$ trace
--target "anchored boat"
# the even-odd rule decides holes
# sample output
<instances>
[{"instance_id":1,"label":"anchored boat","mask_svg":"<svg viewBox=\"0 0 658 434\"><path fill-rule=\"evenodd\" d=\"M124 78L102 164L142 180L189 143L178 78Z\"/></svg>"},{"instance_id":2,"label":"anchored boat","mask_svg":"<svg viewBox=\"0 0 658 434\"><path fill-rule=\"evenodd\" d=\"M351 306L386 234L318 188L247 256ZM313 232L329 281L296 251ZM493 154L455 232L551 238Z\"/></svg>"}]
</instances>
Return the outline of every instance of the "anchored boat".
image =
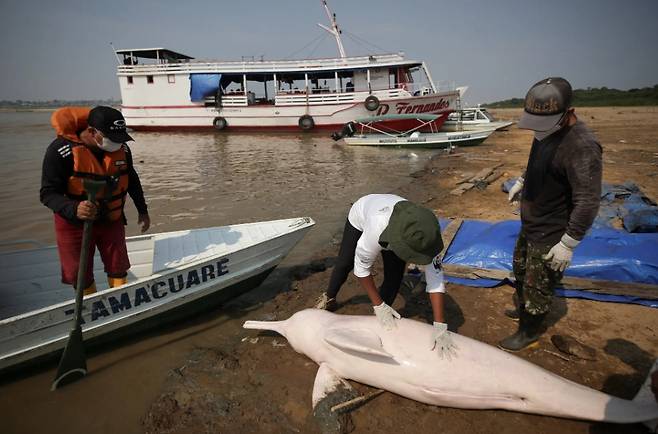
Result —
<instances>
[{"instance_id":1,"label":"anchored boat","mask_svg":"<svg viewBox=\"0 0 658 434\"><path fill-rule=\"evenodd\" d=\"M322 1L332 27L320 26L336 38L340 57L334 58L287 60L242 59L238 61L205 61L164 48L124 49L115 51L118 63L117 71L122 101L122 112L129 127L136 130L171 130L213 128L217 130L251 130L260 129L291 130L336 129L352 119L370 114L440 114L443 120L456 108L460 92L450 85L439 85L434 82L424 61L406 59L403 53L348 57L343 47L335 15L330 12L326 1Z\"/></svg>"},{"instance_id":2,"label":"anchored boat","mask_svg":"<svg viewBox=\"0 0 658 434\"><path fill-rule=\"evenodd\" d=\"M481 129L491 129L500 130L505 129L515 123L512 121L501 121L494 119L496 118L485 109L478 105L477 107L458 110L451 113L443 124L441 129L444 131L469 131Z\"/></svg>"},{"instance_id":3,"label":"anchored boat","mask_svg":"<svg viewBox=\"0 0 658 434\"><path fill-rule=\"evenodd\" d=\"M172 320L209 307L258 286L314 224L312 218L299 218L163 233L126 238L131 265L128 284L114 288L107 288L102 261L96 255L94 272L99 292L84 297L82 330L85 341L107 339ZM71 287L60 282L60 266L56 246L0 253L0 272L3 277L0 288L0 371L16 365L63 349L71 329L74 309L74 292Z\"/></svg>"},{"instance_id":4,"label":"anchored boat","mask_svg":"<svg viewBox=\"0 0 658 434\"><path fill-rule=\"evenodd\" d=\"M359 118L346 124L340 132L332 135L333 140L343 140L346 144L356 146L383 146L440 148L452 146L471 146L480 144L494 132L496 128L483 128L478 130L455 132L439 132L440 115L384 115ZM415 124L411 128L400 130L401 122Z\"/></svg>"}]
</instances>

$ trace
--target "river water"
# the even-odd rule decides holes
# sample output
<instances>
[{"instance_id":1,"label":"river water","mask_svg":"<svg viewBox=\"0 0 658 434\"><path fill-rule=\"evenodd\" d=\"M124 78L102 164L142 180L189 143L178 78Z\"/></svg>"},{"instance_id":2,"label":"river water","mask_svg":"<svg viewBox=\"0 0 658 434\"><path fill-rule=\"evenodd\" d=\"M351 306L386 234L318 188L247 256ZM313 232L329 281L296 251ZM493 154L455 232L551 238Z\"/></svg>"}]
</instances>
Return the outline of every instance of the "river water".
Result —
<instances>
[{"instance_id":1,"label":"river water","mask_svg":"<svg viewBox=\"0 0 658 434\"><path fill-rule=\"evenodd\" d=\"M152 221L151 233L310 215L318 223L288 258L287 263L305 261L319 248L324 247L341 228L351 203L365 193L392 191L409 180L409 174L422 168L434 151L350 147L334 142L326 133L312 134L274 134L152 133L132 132L135 142L130 143L136 168L141 178ZM39 202L39 193L42 159L47 146L55 137L49 124L50 112L0 112L0 147L3 163L0 167L0 241L31 239L47 244L53 244L55 240L51 212ZM129 235L137 235L136 212L129 198L126 208Z\"/></svg>"}]
</instances>

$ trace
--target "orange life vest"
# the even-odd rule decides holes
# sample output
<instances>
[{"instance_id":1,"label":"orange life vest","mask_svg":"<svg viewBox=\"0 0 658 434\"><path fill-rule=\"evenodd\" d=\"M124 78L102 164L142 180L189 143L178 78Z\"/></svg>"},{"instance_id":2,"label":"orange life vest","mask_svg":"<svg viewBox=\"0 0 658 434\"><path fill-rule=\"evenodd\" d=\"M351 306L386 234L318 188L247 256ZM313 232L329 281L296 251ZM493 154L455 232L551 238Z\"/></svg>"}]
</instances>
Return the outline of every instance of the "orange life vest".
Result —
<instances>
[{"instance_id":1,"label":"orange life vest","mask_svg":"<svg viewBox=\"0 0 658 434\"><path fill-rule=\"evenodd\" d=\"M101 180L106 181L106 185L97 196L97 201L100 206L100 215L102 219L116 221L122 217L129 182L127 158L124 146L114 152L104 152L102 164L87 146L82 144L70 143L74 161L73 172L68 181L67 196L77 200L86 200L86 194L83 187L83 179Z\"/></svg>"}]
</instances>

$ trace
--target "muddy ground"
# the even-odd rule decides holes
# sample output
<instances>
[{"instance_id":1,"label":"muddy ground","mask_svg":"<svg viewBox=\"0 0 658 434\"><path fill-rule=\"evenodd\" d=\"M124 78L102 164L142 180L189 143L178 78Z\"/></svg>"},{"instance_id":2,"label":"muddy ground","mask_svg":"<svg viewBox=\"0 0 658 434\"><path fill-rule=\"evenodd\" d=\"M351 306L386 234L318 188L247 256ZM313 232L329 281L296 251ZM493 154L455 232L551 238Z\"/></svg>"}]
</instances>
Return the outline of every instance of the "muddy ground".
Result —
<instances>
[{"instance_id":1,"label":"muddy ground","mask_svg":"<svg viewBox=\"0 0 658 434\"><path fill-rule=\"evenodd\" d=\"M167 363L172 367L158 384L143 385L158 390L145 411L140 408L124 408L120 402L104 402L101 395L89 399L130 422L121 424L128 432L163 433L246 432L252 433L321 432L320 421L311 414L311 395L317 364L292 350L283 337L241 329L241 324L248 319L263 320L284 319L299 310L310 306L327 285L340 239L338 232L332 243L306 266L280 269L263 286L225 305L220 312L211 312L179 327L164 329L150 337L154 363ZM633 398L658 353L658 311L646 307L561 298L555 299L547 333L541 339L539 349L521 352L519 356L573 381L624 398ZM527 162L531 133L514 128L494 135L479 147L457 149L455 154L433 157L424 170L415 174L409 184L394 192L435 210L440 217L496 220L518 218L499 185L504 178L520 174ZM468 411L424 405L386 392L350 413L343 430L358 433L382 432L449 433L635 433L646 432L641 425L614 426L502 411ZM635 181L649 197L658 198L658 108L582 108L576 114L594 129L604 148L604 182ZM476 288L448 284L447 319L451 330L493 345L515 330L516 324L502 314L511 304L512 287ZM432 311L420 286L404 285L394 307L405 317L430 322ZM501 162L507 175L483 191L474 189L459 197L448 194L462 178ZM370 315L373 310L352 276L340 292L338 313ZM596 360L587 361L561 355L549 339L554 334L570 335L596 350ZM167 353L168 343L194 336L194 345L183 355ZM494 113L501 118L518 119L519 110L500 110ZM116 360L133 358L126 343ZM98 432L112 432L111 425L86 426ZM373 391L370 387L352 383L363 394ZM136 361L133 369L148 369L147 364ZM134 393L141 396L140 385L134 384ZM113 368L114 362L107 362L103 369ZM35 427L34 421L22 426Z\"/></svg>"},{"instance_id":2,"label":"muddy ground","mask_svg":"<svg viewBox=\"0 0 658 434\"><path fill-rule=\"evenodd\" d=\"M240 313L228 329L215 330L223 338L216 345L197 349L188 354L187 362L172 372L143 420L145 432L319 432L321 423L311 415L310 396L317 366L307 358L294 352L283 338L272 334L241 331L239 325L244 319L284 319L296 311L309 306L327 284L339 237L337 233L335 245L320 254L310 270L290 273L293 281L252 311L250 297L235 301L226 307ZM557 298L549 321L551 325L542 339L539 349L521 353L521 357L572 380L627 399L634 395L658 353L658 313L647 307ZM514 128L498 133L479 147L458 150L459 156L438 156L407 186L395 192L434 209L439 216L496 220L514 218L514 208L509 205L497 182L483 191L475 190L458 197L448 194L458 180L501 161L508 175L519 175L527 160L530 134ZM398 431L412 429L417 433L510 432L565 433L644 432L641 426L615 426L499 411L468 411L428 406L385 392L351 413L346 429L357 433ZM604 148L605 182L635 181L651 197L658 197L658 110L654 108L591 108L576 111L595 130ZM490 289L478 289L455 285L448 285L447 321L453 331L492 344L513 331L516 324L502 315L503 308L510 306L512 290L509 286ZM431 320L431 310L421 288L404 287L394 306L403 316L424 321ZM596 350L596 361L564 360L548 338L554 334L570 335ZM339 314L372 314L371 308L355 280L350 278L339 296ZM496 112L499 117L514 119L519 115L515 109ZM354 385L364 394L371 390L368 386Z\"/></svg>"}]
</instances>

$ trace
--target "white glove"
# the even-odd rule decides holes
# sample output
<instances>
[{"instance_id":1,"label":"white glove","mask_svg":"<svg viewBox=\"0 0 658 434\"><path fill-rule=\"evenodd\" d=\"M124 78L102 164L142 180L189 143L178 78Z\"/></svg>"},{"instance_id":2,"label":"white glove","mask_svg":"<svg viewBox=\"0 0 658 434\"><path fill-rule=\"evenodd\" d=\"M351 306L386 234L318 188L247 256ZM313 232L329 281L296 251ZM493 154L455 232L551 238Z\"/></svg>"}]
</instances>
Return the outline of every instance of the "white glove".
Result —
<instances>
[{"instance_id":1,"label":"white glove","mask_svg":"<svg viewBox=\"0 0 658 434\"><path fill-rule=\"evenodd\" d=\"M579 242L565 233L557 244L553 246L543 258L551 261L550 266L551 270L563 272L567 268L571 261L573 256L573 251Z\"/></svg>"},{"instance_id":2,"label":"white glove","mask_svg":"<svg viewBox=\"0 0 658 434\"><path fill-rule=\"evenodd\" d=\"M400 319L401 318L400 314L391 307L384 302L379 305L373 306L374 312L378 319L381 325L387 330L393 330L396 326L394 318Z\"/></svg>"},{"instance_id":3,"label":"white glove","mask_svg":"<svg viewBox=\"0 0 658 434\"><path fill-rule=\"evenodd\" d=\"M431 348L432 351L436 348L438 354L441 359L445 357L450 361L452 358L457 356L457 351L458 347L452 342L451 336L447 329L448 329L447 324L434 321L433 326Z\"/></svg>"},{"instance_id":4,"label":"white glove","mask_svg":"<svg viewBox=\"0 0 658 434\"><path fill-rule=\"evenodd\" d=\"M523 187L524 183L524 179L523 177L519 177L510 189L508 193L508 201L511 202L513 201L516 195L520 193Z\"/></svg>"}]
</instances>

